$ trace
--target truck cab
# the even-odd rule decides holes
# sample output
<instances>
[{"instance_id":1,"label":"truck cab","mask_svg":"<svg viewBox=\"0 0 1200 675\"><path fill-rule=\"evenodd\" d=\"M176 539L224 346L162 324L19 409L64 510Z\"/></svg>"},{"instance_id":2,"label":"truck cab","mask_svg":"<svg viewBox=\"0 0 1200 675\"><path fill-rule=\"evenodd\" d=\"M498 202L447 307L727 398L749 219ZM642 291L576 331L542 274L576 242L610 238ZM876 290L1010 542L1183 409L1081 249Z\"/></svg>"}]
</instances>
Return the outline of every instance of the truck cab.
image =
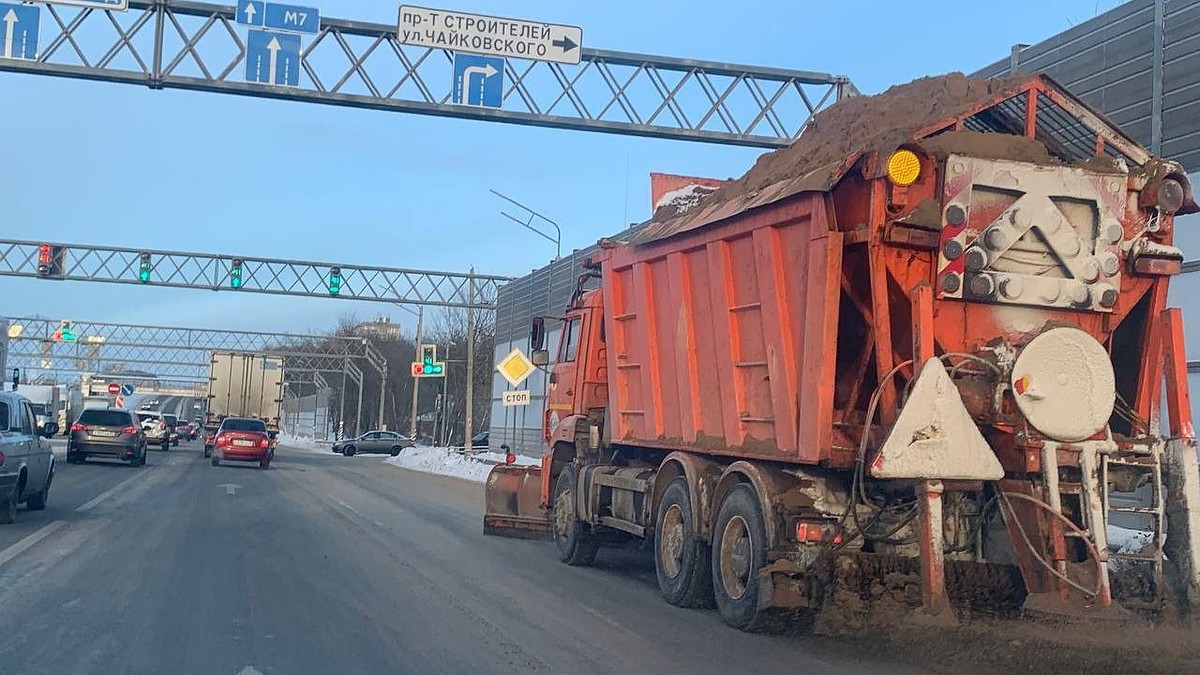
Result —
<instances>
[{"instance_id":1,"label":"truck cab","mask_svg":"<svg viewBox=\"0 0 1200 675\"><path fill-rule=\"evenodd\" d=\"M576 299L563 317L553 365L549 375L547 402L543 424L543 436L551 448L558 442L573 443L583 439L587 447L598 447L607 405L607 355L604 347L606 335L601 290L595 289L577 292ZM545 362L549 356L548 352L539 355L539 360Z\"/></svg>"}]
</instances>

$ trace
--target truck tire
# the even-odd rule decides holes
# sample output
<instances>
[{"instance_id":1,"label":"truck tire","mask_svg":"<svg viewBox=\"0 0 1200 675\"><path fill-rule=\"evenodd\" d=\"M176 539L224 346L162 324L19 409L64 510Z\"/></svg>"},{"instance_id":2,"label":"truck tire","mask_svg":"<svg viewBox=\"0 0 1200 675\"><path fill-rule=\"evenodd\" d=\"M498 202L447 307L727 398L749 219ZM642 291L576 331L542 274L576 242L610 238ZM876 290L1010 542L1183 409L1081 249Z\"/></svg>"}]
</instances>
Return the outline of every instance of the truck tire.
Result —
<instances>
[{"instance_id":1,"label":"truck tire","mask_svg":"<svg viewBox=\"0 0 1200 675\"><path fill-rule=\"evenodd\" d=\"M53 471L47 476L46 483L42 490L27 497L26 502L26 508L32 511L43 510L47 507L48 495L51 485L53 477Z\"/></svg>"},{"instance_id":2,"label":"truck tire","mask_svg":"<svg viewBox=\"0 0 1200 675\"><path fill-rule=\"evenodd\" d=\"M551 519L554 540L561 561L572 566L589 566L594 563L598 549L598 544L592 536L586 524L579 521L576 517L574 492L576 483L576 471L573 465L567 465L560 474L556 483Z\"/></svg>"},{"instance_id":3,"label":"truck tire","mask_svg":"<svg viewBox=\"0 0 1200 675\"><path fill-rule=\"evenodd\" d=\"M716 603L722 619L729 625L744 631L752 631L759 625L761 614L758 609L759 572L766 563L767 547L765 524L758 500L751 485L743 482L735 486L727 493L720 507L713 532L711 572Z\"/></svg>"},{"instance_id":4,"label":"truck tire","mask_svg":"<svg viewBox=\"0 0 1200 675\"><path fill-rule=\"evenodd\" d=\"M669 483L664 492L657 511L655 534L655 563L657 579L662 596L670 604L681 607L711 607L713 603L712 571L710 550L706 543L696 539L694 525L695 521L686 479L678 476Z\"/></svg>"}]
</instances>

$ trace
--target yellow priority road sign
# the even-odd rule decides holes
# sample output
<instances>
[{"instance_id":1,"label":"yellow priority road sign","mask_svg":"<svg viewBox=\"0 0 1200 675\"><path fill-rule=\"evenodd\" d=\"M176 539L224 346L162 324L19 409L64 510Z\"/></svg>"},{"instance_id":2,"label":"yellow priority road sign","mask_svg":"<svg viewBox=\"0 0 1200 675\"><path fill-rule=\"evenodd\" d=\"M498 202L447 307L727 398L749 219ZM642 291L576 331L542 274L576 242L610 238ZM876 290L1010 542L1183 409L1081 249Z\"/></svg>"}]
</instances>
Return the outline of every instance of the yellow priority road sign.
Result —
<instances>
[{"instance_id":1,"label":"yellow priority road sign","mask_svg":"<svg viewBox=\"0 0 1200 675\"><path fill-rule=\"evenodd\" d=\"M496 368L500 373L513 387L517 386L537 369L518 347L510 353L497 364Z\"/></svg>"}]
</instances>

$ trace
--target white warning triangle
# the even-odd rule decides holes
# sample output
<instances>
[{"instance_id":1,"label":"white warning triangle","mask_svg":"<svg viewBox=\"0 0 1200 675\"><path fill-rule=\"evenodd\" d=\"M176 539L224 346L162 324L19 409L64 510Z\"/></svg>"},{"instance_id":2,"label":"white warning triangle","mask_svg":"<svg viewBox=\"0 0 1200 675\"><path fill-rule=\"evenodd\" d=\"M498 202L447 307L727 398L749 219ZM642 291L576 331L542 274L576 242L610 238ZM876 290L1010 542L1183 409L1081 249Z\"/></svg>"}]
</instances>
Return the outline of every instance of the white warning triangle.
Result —
<instances>
[{"instance_id":1,"label":"white warning triangle","mask_svg":"<svg viewBox=\"0 0 1200 675\"><path fill-rule=\"evenodd\" d=\"M997 480L1003 477L1003 468L963 404L957 389L940 360L932 357L922 367L907 402L882 447L870 466L870 475L882 479L930 479Z\"/></svg>"}]
</instances>

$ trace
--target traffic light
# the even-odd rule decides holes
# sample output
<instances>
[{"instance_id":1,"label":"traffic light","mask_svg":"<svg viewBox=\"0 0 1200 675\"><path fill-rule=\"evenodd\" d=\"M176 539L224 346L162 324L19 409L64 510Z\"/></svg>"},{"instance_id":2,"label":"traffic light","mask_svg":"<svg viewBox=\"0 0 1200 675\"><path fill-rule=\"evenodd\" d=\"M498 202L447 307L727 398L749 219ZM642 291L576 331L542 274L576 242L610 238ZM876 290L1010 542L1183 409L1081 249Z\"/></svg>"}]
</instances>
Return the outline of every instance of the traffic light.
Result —
<instances>
[{"instance_id":1,"label":"traffic light","mask_svg":"<svg viewBox=\"0 0 1200 675\"><path fill-rule=\"evenodd\" d=\"M444 370L444 364L436 360L436 345L422 345L422 370L424 375L442 375Z\"/></svg>"},{"instance_id":2,"label":"traffic light","mask_svg":"<svg viewBox=\"0 0 1200 675\"><path fill-rule=\"evenodd\" d=\"M60 342L75 342L77 337L73 329L73 322L70 320L60 320L60 326L53 336L54 340Z\"/></svg>"},{"instance_id":3,"label":"traffic light","mask_svg":"<svg viewBox=\"0 0 1200 675\"><path fill-rule=\"evenodd\" d=\"M62 276L62 248L49 244L40 244L38 249L37 274L40 277Z\"/></svg>"},{"instance_id":4,"label":"traffic light","mask_svg":"<svg viewBox=\"0 0 1200 675\"><path fill-rule=\"evenodd\" d=\"M230 271L230 286L234 289L240 289L242 286L243 260L239 258L234 258L232 261Z\"/></svg>"},{"instance_id":5,"label":"traffic light","mask_svg":"<svg viewBox=\"0 0 1200 675\"><path fill-rule=\"evenodd\" d=\"M330 267L328 282L328 291L330 295L339 295L342 285L343 279L340 267Z\"/></svg>"},{"instance_id":6,"label":"traffic light","mask_svg":"<svg viewBox=\"0 0 1200 675\"><path fill-rule=\"evenodd\" d=\"M148 252L142 252L140 255L140 265L138 277L141 283L146 283L150 281L153 267L151 259L151 254Z\"/></svg>"}]
</instances>

